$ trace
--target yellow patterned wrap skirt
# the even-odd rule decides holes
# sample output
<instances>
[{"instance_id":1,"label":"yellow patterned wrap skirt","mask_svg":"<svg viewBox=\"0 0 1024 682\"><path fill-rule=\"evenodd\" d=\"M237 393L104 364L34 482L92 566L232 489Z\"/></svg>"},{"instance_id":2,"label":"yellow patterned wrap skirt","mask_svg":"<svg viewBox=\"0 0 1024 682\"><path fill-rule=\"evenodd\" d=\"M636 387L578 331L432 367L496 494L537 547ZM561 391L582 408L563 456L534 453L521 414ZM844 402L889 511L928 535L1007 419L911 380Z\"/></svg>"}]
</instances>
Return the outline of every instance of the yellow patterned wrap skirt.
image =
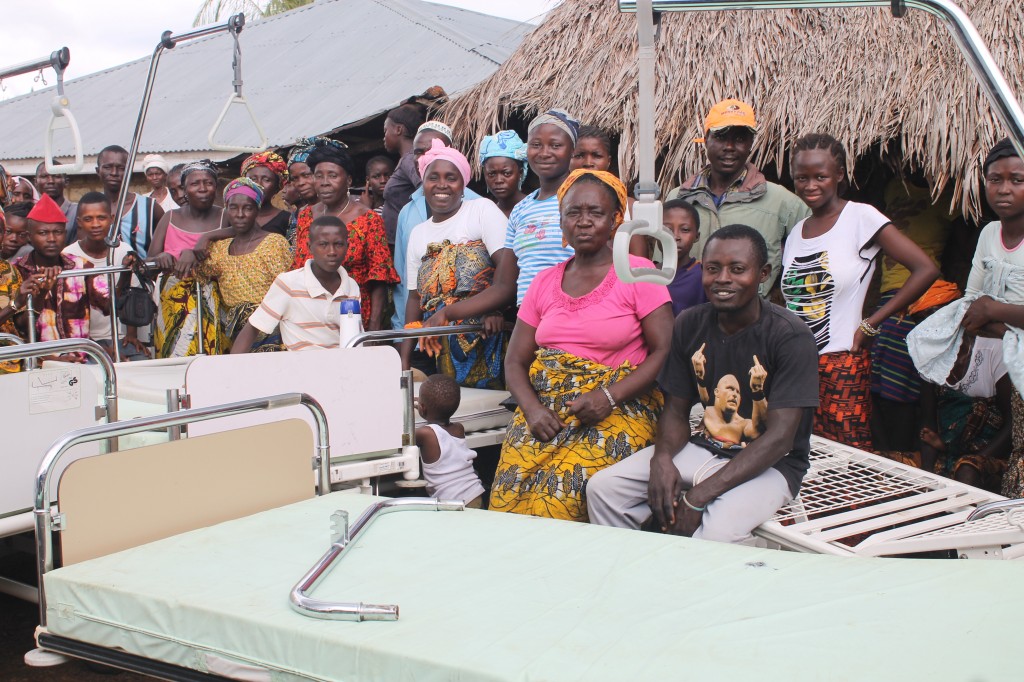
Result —
<instances>
[{"instance_id":1,"label":"yellow patterned wrap skirt","mask_svg":"<svg viewBox=\"0 0 1024 682\"><path fill-rule=\"evenodd\" d=\"M230 349L222 330L219 317L220 302L215 284L200 279L197 293L196 278L179 279L173 275L166 275L162 282L160 304L156 320L154 339L157 358L183 357L197 355L199 342L198 325L202 325L203 353L209 355L219 354ZM200 320L197 294L202 297L201 316Z\"/></svg>"},{"instance_id":2,"label":"yellow patterned wrap skirt","mask_svg":"<svg viewBox=\"0 0 1024 682\"><path fill-rule=\"evenodd\" d=\"M582 424L570 413L566 405L586 392L597 390L626 376L636 368L628 363L612 368L559 350L541 348L530 368L529 374L533 389L544 406L554 411L566 426L550 443L539 442L531 436L522 409L517 408L506 435L492 489L489 508L493 511L509 512L584 522L588 520L586 504L586 482L593 474L654 443L657 421L664 404L662 393L655 387L641 397L621 402L604 421L592 426Z\"/></svg>"}]
</instances>

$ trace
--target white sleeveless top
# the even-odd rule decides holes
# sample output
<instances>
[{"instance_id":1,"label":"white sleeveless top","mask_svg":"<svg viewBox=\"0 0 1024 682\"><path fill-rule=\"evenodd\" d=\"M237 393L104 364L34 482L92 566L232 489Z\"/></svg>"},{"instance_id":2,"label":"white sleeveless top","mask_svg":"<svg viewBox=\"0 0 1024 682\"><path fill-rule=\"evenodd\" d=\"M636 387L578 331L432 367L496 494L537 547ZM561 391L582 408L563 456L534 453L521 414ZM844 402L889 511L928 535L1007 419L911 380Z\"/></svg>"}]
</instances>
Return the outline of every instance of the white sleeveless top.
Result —
<instances>
[{"instance_id":1,"label":"white sleeveless top","mask_svg":"<svg viewBox=\"0 0 1024 682\"><path fill-rule=\"evenodd\" d=\"M457 438L451 435L441 426L429 424L438 439L440 455L437 461L432 464L423 463L422 468L428 494L439 499L470 501L483 494L484 488L472 465L477 453L468 447L465 438Z\"/></svg>"}]
</instances>

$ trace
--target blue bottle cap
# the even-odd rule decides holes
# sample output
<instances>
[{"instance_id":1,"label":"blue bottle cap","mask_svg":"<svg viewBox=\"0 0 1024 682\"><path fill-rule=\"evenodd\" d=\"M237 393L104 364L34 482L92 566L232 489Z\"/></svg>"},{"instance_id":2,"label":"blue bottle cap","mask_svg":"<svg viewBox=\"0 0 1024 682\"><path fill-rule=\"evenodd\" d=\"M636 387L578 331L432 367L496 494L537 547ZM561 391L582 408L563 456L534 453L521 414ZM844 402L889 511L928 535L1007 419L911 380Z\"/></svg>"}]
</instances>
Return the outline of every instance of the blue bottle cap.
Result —
<instances>
[{"instance_id":1,"label":"blue bottle cap","mask_svg":"<svg viewBox=\"0 0 1024 682\"><path fill-rule=\"evenodd\" d=\"M340 314L345 315L350 313L357 315L361 314L360 299L350 298L340 299Z\"/></svg>"}]
</instances>

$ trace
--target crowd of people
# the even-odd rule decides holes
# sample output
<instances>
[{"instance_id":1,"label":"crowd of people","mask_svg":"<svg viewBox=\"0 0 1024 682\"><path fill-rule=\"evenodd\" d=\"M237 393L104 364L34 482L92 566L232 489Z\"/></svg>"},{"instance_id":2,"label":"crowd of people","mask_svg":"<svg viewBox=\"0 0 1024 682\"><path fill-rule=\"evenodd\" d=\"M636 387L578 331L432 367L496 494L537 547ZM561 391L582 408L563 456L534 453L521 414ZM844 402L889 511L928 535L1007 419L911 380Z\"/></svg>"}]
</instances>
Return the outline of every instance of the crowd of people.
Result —
<instances>
[{"instance_id":1,"label":"crowd of people","mask_svg":"<svg viewBox=\"0 0 1024 682\"><path fill-rule=\"evenodd\" d=\"M403 365L426 373L417 406L428 425L417 431L429 492L501 511L684 534L729 542L745 542L753 529L798 494L814 433L1014 497L1024 494L1024 165L1010 141L997 143L982 166L987 202L998 219L982 229L964 293L940 271L942 220L931 220L930 201L910 212L896 200L868 204L847 200L849 163L843 145L826 133L805 134L791 146L792 192L771 181L749 160L758 127L753 109L739 100L713 105L703 125L707 165L667 195L663 224L675 237L679 265L669 285L623 282L613 267L611 245L617 228L630 217L633 200L613 170L610 135L554 108L530 121L525 140L513 129L485 137L474 163L453 145L453 131L411 102L389 111L382 131L385 151L358 169L345 143L320 136L301 140L283 156L269 150L244 159L239 176L224 184L216 165L200 160L171 168L159 154L142 159L150 194L127 194L120 217L113 214L130 161L124 148L112 145L99 152L96 171L103 189L69 202L64 179L39 166L35 179L10 178L0 261L0 331L29 338L27 307L31 296L37 340L86 336L114 349L107 278L57 275L113 262L135 267L116 281L118 291L137 283L140 260L157 266L153 324L119 328L121 359L338 347L341 306L358 311L365 330L480 325L478 333L443 334L397 344ZM476 477L462 427L452 421L462 387L509 390L513 412L490 491ZM662 256L647 238L634 237L629 246L632 267L652 267ZM105 239L113 224L121 242L112 255ZM483 179L488 197L468 188L475 175ZM698 425L691 427L691 407L704 406Z\"/></svg>"}]
</instances>

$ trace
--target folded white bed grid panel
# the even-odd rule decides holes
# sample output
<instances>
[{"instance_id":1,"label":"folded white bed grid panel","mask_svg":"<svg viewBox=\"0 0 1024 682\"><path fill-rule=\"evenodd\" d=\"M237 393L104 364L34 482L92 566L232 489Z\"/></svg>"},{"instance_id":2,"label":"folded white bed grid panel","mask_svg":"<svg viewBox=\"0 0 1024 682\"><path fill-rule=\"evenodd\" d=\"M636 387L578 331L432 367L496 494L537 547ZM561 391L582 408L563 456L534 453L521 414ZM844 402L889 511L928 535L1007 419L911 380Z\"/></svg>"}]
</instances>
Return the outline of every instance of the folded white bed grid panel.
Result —
<instances>
[{"instance_id":1,"label":"folded white bed grid panel","mask_svg":"<svg viewBox=\"0 0 1024 682\"><path fill-rule=\"evenodd\" d=\"M889 556L929 552L954 551L962 558L1017 558L1024 552L1024 524L1015 523L1012 514L1000 513L968 524L965 519L977 506L1005 498L982 490L854 448L812 436L810 462L799 496L756 531L759 536L786 549L809 552L861 556Z\"/></svg>"}]
</instances>

